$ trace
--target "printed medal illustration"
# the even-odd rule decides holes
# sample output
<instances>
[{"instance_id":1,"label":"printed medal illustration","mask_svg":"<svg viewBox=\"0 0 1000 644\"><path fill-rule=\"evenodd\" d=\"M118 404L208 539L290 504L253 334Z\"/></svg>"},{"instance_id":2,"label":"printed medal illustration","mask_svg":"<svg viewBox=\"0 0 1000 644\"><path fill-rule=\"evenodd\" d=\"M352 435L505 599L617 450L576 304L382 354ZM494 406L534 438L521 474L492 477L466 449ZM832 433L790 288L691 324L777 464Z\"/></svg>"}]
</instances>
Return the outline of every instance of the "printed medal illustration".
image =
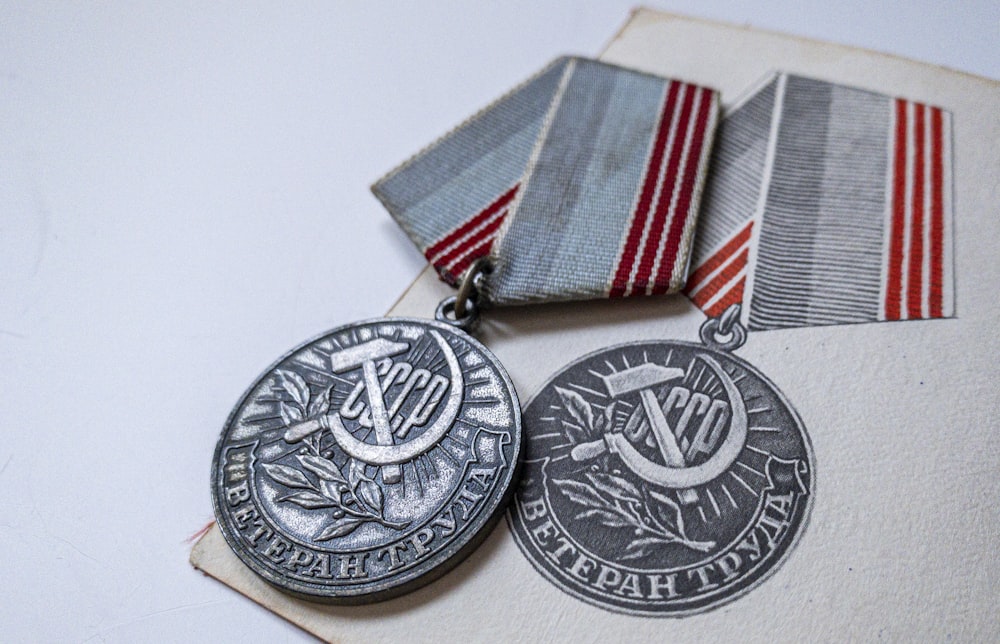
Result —
<instances>
[{"instance_id":1,"label":"printed medal illustration","mask_svg":"<svg viewBox=\"0 0 1000 644\"><path fill-rule=\"evenodd\" d=\"M388 317L341 327L292 351L264 373L239 402L227 422L214 456L212 489L216 515L225 538L241 560L272 585L305 599L335 603L361 603L391 598L433 581L462 560L488 533L508 501L522 445L519 404L508 376L491 352L453 323Z\"/></svg>"},{"instance_id":2,"label":"printed medal illustration","mask_svg":"<svg viewBox=\"0 0 1000 644\"><path fill-rule=\"evenodd\" d=\"M672 341L645 341L615 346L590 354L565 367L546 384L523 411L527 438L525 472L507 519L521 550L541 573L565 592L603 608L636 615L679 616L714 608L744 594L771 575L797 541L808 517L814 485L813 455L802 422L780 392L759 371L731 353L747 340L737 305L702 325L700 344Z\"/></svg>"}]
</instances>

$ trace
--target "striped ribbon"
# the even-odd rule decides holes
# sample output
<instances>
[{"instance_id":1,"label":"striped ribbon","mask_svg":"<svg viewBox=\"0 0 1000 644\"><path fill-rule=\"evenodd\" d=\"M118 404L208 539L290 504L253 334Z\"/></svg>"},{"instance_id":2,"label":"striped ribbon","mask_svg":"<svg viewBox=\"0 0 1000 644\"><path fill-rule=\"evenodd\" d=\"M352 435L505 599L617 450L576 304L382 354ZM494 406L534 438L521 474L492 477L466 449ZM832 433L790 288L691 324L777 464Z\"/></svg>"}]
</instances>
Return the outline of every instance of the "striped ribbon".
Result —
<instances>
[{"instance_id":1,"label":"striped ribbon","mask_svg":"<svg viewBox=\"0 0 1000 644\"><path fill-rule=\"evenodd\" d=\"M953 315L951 114L937 107L789 74L768 77L746 99L729 109L720 126L693 252L693 269L685 291L693 303L711 317L734 303L742 303L743 323L756 330L803 326L949 317Z\"/></svg>"},{"instance_id":2,"label":"striped ribbon","mask_svg":"<svg viewBox=\"0 0 1000 644\"><path fill-rule=\"evenodd\" d=\"M579 58L561 58L375 183L372 190L446 282L455 284L473 261L489 253L495 266L484 287L484 297L498 305L671 293L684 286L693 232L718 113L718 94L710 89Z\"/></svg>"}]
</instances>

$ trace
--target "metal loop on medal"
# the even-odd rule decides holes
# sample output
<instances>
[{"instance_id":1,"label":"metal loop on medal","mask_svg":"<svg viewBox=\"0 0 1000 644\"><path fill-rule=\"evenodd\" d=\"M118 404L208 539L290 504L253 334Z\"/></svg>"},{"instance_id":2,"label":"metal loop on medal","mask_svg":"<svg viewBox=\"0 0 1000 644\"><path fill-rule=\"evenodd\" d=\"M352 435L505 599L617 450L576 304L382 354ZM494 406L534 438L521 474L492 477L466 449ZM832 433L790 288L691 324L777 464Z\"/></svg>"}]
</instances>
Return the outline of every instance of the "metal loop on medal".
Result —
<instances>
[{"instance_id":1,"label":"metal loop on medal","mask_svg":"<svg viewBox=\"0 0 1000 644\"><path fill-rule=\"evenodd\" d=\"M474 331L479 319L479 312L478 299L484 275L490 272L491 266L488 257L483 256L474 261L465 273L456 295L448 297L441 301L436 310L435 319L470 333Z\"/></svg>"},{"instance_id":2,"label":"metal loop on medal","mask_svg":"<svg viewBox=\"0 0 1000 644\"><path fill-rule=\"evenodd\" d=\"M470 307L474 309L476 305L484 277L493 269L488 256L484 256L475 260L466 271L455 297L455 317L461 318L466 316L467 311Z\"/></svg>"},{"instance_id":3,"label":"metal loop on medal","mask_svg":"<svg viewBox=\"0 0 1000 644\"><path fill-rule=\"evenodd\" d=\"M467 300L465 308L465 315L461 316L457 315L457 300L458 296L454 295L446 298L441 301L438 306L435 313L435 319L439 321L459 329L467 333L472 333L479 321L479 309L474 299Z\"/></svg>"},{"instance_id":4,"label":"metal loop on medal","mask_svg":"<svg viewBox=\"0 0 1000 644\"><path fill-rule=\"evenodd\" d=\"M699 334L703 344L714 349L730 352L739 348L746 342L747 336L746 328L739 323L740 309L740 304L733 304L720 317L708 319L700 328Z\"/></svg>"},{"instance_id":5,"label":"metal loop on medal","mask_svg":"<svg viewBox=\"0 0 1000 644\"><path fill-rule=\"evenodd\" d=\"M479 257L466 271L456 294L443 299L434 313L434 319L462 330L468 333L472 333L479 322L479 291L482 287L484 277L492 268L488 257Z\"/></svg>"}]
</instances>

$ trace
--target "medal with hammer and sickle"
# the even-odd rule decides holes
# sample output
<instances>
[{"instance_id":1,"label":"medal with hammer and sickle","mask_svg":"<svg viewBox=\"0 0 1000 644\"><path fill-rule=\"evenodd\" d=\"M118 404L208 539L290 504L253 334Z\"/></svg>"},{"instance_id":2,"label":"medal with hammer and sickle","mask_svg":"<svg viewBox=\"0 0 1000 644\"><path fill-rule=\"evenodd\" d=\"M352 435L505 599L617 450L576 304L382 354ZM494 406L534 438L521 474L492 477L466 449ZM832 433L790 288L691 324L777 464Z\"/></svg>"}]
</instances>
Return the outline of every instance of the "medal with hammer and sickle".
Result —
<instances>
[{"instance_id":1,"label":"medal with hammer and sickle","mask_svg":"<svg viewBox=\"0 0 1000 644\"><path fill-rule=\"evenodd\" d=\"M328 429L341 449L350 456L370 465L380 466L383 480L387 485L401 481L400 464L410 461L437 445L453 425L461 406L464 382L461 369L454 351L438 330L430 330L428 334L440 350L451 379L446 379L425 369L414 370L409 362L392 363L391 358L410 349L410 344L379 337L330 354L331 371L337 375L361 368L363 376L339 411L290 426L285 433L285 442L294 443L321 428ZM357 418L361 414L349 405L363 388L367 393L370 422L358 424L374 426L375 445L355 437L343 424L345 414ZM404 439L412 428L426 422L440 402L445 390L444 403L440 413L431 425L416 438L397 444L395 438ZM408 418L403 418L400 412L415 384L423 384L425 392ZM404 381L402 390L389 405L385 399L384 389L398 381ZM385 365L385 378L380 380L379 365Z\"/></svg>"},{"instance_id":2,"label":"medal with hammer and sickle","mask_svg":"<svg viewBox=\"0 0 1000 644\"><path fill-rule=\"evenodd\" d=\"M213 479L213 497L222 533L239 558L269 583L303 598L332 603L354 603L386 599L416 589L458 563L489 533L513 492L514 475L523 447L519 405L511 380L495 356L463 329L469 319L439 318L435 321L406 318L374 319L340 327L295 349L266 371L236 406L217 447Z\"/></svg>"}]
</instances>

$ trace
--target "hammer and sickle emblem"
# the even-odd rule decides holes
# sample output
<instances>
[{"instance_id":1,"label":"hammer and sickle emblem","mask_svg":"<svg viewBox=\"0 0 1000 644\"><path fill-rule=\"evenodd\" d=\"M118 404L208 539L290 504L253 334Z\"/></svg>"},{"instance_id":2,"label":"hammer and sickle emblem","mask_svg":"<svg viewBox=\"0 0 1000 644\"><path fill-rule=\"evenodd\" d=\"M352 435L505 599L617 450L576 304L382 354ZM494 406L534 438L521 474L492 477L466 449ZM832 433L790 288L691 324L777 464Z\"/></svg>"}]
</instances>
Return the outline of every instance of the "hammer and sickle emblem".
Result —
<instances>
[{"instance_id":1,"label":"hammer and sickle emblem","mask_svg":"<svg viewBox=\"0 0 1000 644\"><path fill-rule=\"evenodd\" d=\"M464 380L458 360L449 344L438 332L431 330L430 334L441 350L451 375L450 380L437 377L432 378L417 412L420 418L410 418L394 431L376 366L380 361L407 350L409 345L380 338L331 354L331 367L335 373L361 367L377 444L370 444L356 438L345 427L340 413L331 414L323 418L340 447L349 455L363 462L382 467L383 480L387 483L395 483L401 479L400 465L424 453L436 445L450 429L459 412L463 396ZM418 438L395 445L395 436L405 437L411 427L426 422L430 409L428 401L440 401L443 396L444 406L437 419Z\"/></svg>"},{"instance_id":2,"label":"hammer and sickle emblem","mask_svg":"<svg viewBox=\"0 0 1000 644\"><path fill-rule=\"evenodd\" d=\"M665 465L654 463L642 455L622 433L608 433L600 440L578 445L571 451L571 457L577 461L589 460L607 451L618 455L628 468L640 478L656 485L679 490L679 499L685 503L693 503L698 497L694 487L710 482L725 472L737 458L745 445L748 427L747 410L741 394L732 379L715 359L705 354L697 355L717 376L730 402L732 413L730 429L722 444L706 461L696 466L688 467L682 452L652 389L653 386L683 376L684 371L649 363L602 377L610 394L616 396L638 390L648 420L652 428L654 438L664 459Z\"/></svg>"}]
</instances>

